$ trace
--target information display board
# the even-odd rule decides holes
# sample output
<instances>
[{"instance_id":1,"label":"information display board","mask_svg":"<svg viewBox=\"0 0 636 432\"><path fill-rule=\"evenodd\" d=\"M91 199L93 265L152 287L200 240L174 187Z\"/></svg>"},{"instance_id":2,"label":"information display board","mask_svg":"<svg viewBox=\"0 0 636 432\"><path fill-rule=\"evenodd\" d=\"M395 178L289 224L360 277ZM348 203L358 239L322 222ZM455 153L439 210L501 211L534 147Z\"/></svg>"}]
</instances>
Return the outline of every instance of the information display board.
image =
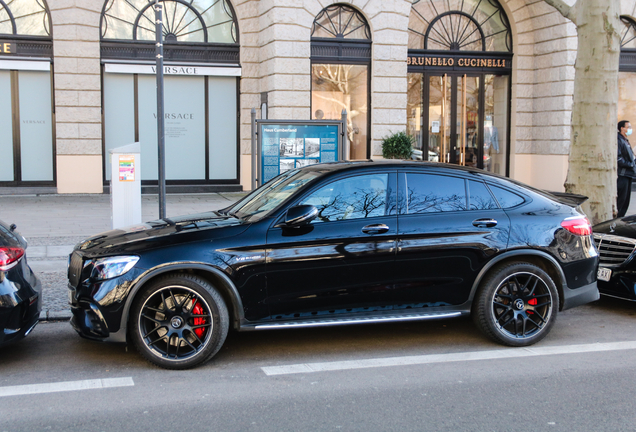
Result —
<instances>
[{"instance_id":1,"label":"information display board","mask_svg":"<svg viewBox=\"0 0 636 432\"><path fill-rule=\"evenodd\" d=\"M342 159L341 148L341 142L342 122L336 121L303 121L257 120L257 124L260 161L259 168L259 184L263 184L286 171L297 168L318 163L332 162Z\"/></svg>"}]
</instances>

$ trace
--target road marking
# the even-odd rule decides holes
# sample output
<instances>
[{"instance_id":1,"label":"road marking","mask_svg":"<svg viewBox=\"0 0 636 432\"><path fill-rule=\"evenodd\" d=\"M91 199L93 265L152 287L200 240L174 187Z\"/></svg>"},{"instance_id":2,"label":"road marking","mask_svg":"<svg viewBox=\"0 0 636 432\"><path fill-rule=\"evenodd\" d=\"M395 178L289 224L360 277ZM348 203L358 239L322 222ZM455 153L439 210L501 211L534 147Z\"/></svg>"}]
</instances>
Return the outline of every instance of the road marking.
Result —
<instances>
[{"instance_id":1,"label":"road marking","mask_svg":"<svg viewBox=\"0 0 636 432\"><path fill-rule=\"evenodd\" d=\"M119 387L130 386L134 386L133 378L129 377L120 378L100 379L76 381L36 384L0 387L0 397L36 394L59 392Z\"/></svg>"},{"instance_id":2,"label":"road marking","mask_svg":"<svg viewBox=\"0 0 636 432\"><path fill-rule=\"evenodd\" d=\"M600 343L575 345L520 348L512 348L496 350L457 353L383 358L329 362L296 364L292 365L260 367L266 375L279 375L333 371L380 367L414 365L453 362L499 359L505 359L551 355L600 352L636 349L636 341L628 341L624 342Z\"/></svg>"}]
</instances>

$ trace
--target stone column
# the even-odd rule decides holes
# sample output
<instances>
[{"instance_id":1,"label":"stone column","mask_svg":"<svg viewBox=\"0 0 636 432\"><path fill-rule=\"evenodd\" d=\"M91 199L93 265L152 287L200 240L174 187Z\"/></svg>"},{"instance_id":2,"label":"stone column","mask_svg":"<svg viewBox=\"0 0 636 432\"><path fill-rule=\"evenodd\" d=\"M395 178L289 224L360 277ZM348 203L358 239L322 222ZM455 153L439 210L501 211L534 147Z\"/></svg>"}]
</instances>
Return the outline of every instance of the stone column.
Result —
<instances>
[{"instance_id":1,"label":"stone column","mask_svg":"<svg viewBox=\"0 0 636 432\"><path fill-rule=\"evenodd\" d=\"M48 4L51 11L54 61L54 92L55 96L57 185L58 193L103 193L102 157L102 133L100 59L100 33L99 26L102 1L79 1L49 0Z\"/></svg>"}]
</instances>

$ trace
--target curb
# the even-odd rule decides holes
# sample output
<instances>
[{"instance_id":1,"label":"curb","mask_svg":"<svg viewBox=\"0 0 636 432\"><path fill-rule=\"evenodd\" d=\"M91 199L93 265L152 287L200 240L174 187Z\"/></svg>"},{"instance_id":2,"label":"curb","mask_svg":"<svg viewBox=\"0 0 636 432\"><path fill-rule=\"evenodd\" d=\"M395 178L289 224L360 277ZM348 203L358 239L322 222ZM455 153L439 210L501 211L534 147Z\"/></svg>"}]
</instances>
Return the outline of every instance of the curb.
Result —
<instances>
[{"instance_id":1,"label":"curb","mask_svg":"<svg viewBox=\"0 0 636 432\"><path fill-rule=\"evenodd\" d=\"M46 321L50 322L63 321L68 321L71 319L72 315L70 311L55 311L47 310L40 312L39 321L41 322Z\"/></svg>"}]
</instances>

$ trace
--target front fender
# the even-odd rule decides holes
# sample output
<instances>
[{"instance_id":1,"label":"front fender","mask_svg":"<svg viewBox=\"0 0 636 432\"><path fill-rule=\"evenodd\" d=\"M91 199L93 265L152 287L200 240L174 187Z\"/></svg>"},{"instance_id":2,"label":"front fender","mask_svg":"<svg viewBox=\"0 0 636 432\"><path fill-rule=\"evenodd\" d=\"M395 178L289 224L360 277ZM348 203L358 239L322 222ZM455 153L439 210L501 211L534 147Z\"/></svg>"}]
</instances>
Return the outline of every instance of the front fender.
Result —
<instances>
[{"instance_id":1,"label":"front fender","mask_svg":"<svg viewBox=\"0 0 636 432\"><path fill-rule=\"evenodd\" d=\"M144 287L146 283L160 275L182 270L197 270L209 273L220 279L224 285L225 292L230 296L231 300L229 307L231 307L233 312L233 316L238 318L239 322L244 321L244 310L241 298L235 285L229 277L220 269L205 263L197 262L175 262L161 265L145 271L133 281L132 286L128 294L121 317L120 328L117 332L111 334L109 340L116 342L126 342L127 338L127 327L130 309L135 298L138 292Z\"/></svg>"}]
</instances>

